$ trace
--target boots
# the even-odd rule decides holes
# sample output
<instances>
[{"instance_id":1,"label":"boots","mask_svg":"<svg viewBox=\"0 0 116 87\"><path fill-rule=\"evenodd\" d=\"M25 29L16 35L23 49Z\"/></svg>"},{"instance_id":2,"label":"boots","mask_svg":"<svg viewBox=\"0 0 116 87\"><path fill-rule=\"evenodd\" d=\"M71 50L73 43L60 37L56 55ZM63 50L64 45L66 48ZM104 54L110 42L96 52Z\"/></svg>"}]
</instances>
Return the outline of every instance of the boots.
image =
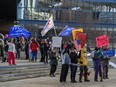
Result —
<instances>
[{"instance_id":1,"label":"boots","mask_svg":"<svg viewBox=\"0 0 116 87\"><path fill-rule=\"evenodd\" d=\"M88 77L86 72L84 75L84 81L86 82L90 82L90 80L88 80Z\"/></svg>"},{"instance_id":2,"label":"boots","mask_svg":"<svg viewBox=\"0 0 116 87\"><path fill-rule=\"evenodd\" d=\"M77 83L77 82L74 77L71 77L71 83Z\"/></svg>"},{"instance_id":3,"label":"boots","mask_svg":"<svg viewBox=\"0 0 116 87\"><path fill-rule=\"evenodd\" d=\"M79 82L82 82L82 74L80 72L79 78Z\"/></svg>"}]
</instances>

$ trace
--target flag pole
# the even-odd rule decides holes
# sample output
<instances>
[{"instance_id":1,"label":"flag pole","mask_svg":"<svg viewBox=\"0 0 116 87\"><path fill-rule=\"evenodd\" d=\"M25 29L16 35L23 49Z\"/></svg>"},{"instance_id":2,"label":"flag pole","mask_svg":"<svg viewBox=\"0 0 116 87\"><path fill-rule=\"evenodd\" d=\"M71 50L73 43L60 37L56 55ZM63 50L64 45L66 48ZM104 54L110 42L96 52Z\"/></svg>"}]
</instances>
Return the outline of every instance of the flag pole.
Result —
<instances>
[{"instance_id":1,"label":"flag pole","mask_svg":"<svg viewBox=\"0 0 116 87\"><path fill-rule=\"evenodd\" d=\"M55 36L57 36L57 34L55 26L53 27L54 29ZM52 14L50 15L54 17L54 15Z\"/></svg>"},{"instance_id":2,"label":"flag pole","mask_svg":"<svg viewBox=\"0 0 116 87\"><path fill-rule=\"evenodd\" d=\"M55 36L57 36L57 34L55 26L54 27Z\"/></svg>"},{"instance_id":3,"label":"flag pole","mask_svg":"<svg viewBox=\"0 0 116 87\"><path fill-rule=\"evenodd\" d=\"M64 30L66 27L66 25L64 29L62 29L62 30L59 34L58 37L60 35L62 31L64 31Z\"/></svg>"}]
</instances>

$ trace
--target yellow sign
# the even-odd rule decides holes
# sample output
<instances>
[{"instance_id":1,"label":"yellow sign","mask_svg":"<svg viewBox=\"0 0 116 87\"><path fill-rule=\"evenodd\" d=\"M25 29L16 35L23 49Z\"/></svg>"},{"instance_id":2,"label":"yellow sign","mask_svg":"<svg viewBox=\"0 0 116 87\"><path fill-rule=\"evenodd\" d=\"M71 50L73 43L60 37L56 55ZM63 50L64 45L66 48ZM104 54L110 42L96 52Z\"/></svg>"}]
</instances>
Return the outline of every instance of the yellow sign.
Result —
<instances>
[{"instance_id":1,"label":"yellow sign","mask_svg":"<svg viewBox=\"0 0 116 87\"><path fill-rule=\"evenodd\" d=\"M74 40L78 39L76 37L76 32L83 32L83 29L81 28L77 29L72 30L73 41Z\"/></svg>"}]
</instances>

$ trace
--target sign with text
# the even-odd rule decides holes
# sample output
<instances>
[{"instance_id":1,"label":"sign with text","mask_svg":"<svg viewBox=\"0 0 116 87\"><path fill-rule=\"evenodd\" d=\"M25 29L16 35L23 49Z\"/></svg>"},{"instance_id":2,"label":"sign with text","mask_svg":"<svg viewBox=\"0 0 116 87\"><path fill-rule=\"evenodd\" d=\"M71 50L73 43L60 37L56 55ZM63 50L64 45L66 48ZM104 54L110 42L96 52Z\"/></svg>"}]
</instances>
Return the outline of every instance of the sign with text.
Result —
<instances>
[{"instance_id":1,"label":"sign with text","mask_svg":"<svg viewBox=\"0 0 116 87\"><path fill-rule=\"evenodd\" d=\"M52 46L55 47L61 47L62 43L62 37L53 37L52 40L53 41Z\"/></svg>"},{"instance_id":2,"label":"sign with text","mask_svg":"<svg viewBox=\"0 0 116 87\"><path fill-rule=\"evenodd\" d=\"M103 46L107 46L109 43L108 37L105 35L101 36L100 36L96 38L96 44L98 48L102 47Z\"/></svg>"},{"instance_id":3,"label":"sign with text","mask_svg":"<svg viewBox=\"0 0 116 87\"><path fill-rule=\"evenodd\" d=\"M85 45L86 39L86 33L81 33L77 32L76 34L76 38L79 39L80 39L81 47L82 49Z\"/></svg>"},{"instance_id":4,"label":"sign with text","mask_svg":"<svg viewBox=\"0 0 116 87\"><path fill-rule=\"evenodd\" d=\"M105 50L104 52L103 50L103 55L106 56L111 57L115 56L115 50Z\"/></svg>"}]
</instances>

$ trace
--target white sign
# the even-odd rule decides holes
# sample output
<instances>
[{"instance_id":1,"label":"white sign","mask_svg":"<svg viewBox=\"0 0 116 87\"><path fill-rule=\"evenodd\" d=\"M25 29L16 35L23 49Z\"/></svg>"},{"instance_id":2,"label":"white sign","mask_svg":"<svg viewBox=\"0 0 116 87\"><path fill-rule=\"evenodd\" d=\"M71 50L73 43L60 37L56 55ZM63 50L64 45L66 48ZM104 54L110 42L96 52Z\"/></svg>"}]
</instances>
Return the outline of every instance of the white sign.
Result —
<instances>
[{"instance_id":1,"label":"white sign","mask_svg":"<svg viewBox=\"0 0 116 87\"><path fill-rule=\"evenodd\" d=\"M61 47L62 43L62 37L53 37L52 40L53 41L52 46L55 47Z\"/></svg>"}]
</instances>

